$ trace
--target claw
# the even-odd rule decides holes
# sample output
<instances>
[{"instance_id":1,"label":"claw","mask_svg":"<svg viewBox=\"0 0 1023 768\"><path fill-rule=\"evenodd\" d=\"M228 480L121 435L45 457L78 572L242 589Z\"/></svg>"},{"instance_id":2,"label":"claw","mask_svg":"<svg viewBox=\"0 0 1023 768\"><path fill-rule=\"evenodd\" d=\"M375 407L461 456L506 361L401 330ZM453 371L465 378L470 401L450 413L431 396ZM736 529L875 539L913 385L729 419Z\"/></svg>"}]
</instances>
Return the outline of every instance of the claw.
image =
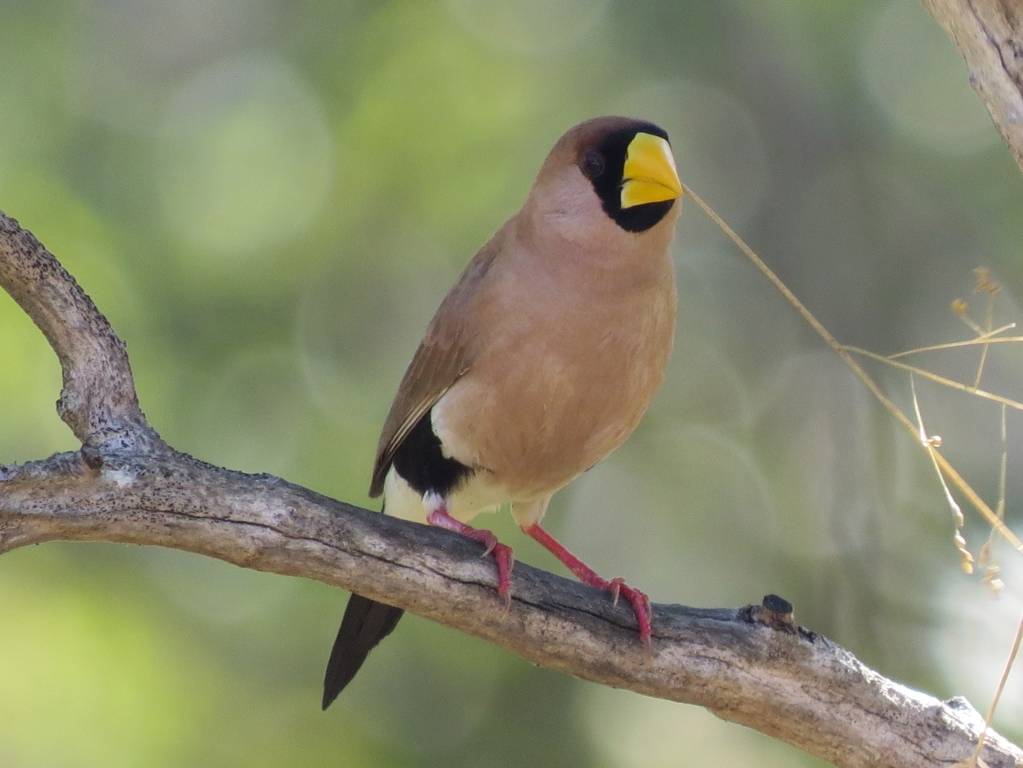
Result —
<instances>
[{"instance_id":1,"label":"claw","mask_svg":"<svg viewBox=\"0 0 1023 768\"><path fill-rule=\"evenodd\" d=\"M506 545L495 543L493 551L498 570L498 595L505 605L505 611L509 610L511 605L511 584L510 579L511 573L514 563L514 554L512 549Z\"/></svg>"},{"instance_id":2,"label":"claw","mask_svg":"<svg viewBox=\"0 0 1023 768\"><path fill-rule=\"evenodd\" d=\"M620 596L621 589L624 585L624 581L622 577L617 577L608 582L608 587L607 587L611 594L612 598L613 607L617 608Z\"/></svg>"},{"instance_id":3,"label":"claw","mask_svg":"<svg viewBox=\"0 0 1023 768\"><path fill-rule=\"evenodd\" d=\"M480 537L480 540L485 546L484 552L480 556L485 557L493 553L498 544L498 540L494 534L488 531L479 532L486 535Z\"/></svg>"}]
</instances>

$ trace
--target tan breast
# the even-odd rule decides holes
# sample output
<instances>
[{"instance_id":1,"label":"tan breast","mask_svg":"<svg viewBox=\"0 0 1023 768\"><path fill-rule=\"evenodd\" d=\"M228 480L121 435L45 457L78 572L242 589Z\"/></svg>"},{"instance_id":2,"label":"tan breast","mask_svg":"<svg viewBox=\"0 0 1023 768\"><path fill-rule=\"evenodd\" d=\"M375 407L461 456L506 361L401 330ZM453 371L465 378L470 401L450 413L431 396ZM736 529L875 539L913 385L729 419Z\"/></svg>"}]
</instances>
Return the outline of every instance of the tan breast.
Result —
<instances>
[{"instance_id":1,"label":"tan breast","mask_svg":"<svg viewBox=\"0 0 1023 768\"><path fill-rule=\"evenodd\" d=\"M502 331L480 350L471 370L454 384L434 408L433 425L447 453L463 463L483 468L488 483L504 489L507 501L529 502L549 495L610 454L632 433L662 382L673 339L676 310L674 270L666 244L659 252L636 255L644 261L596 274L567 262L515 263L512 258L500 264L508 272L492 282L496 289L482 292L477 310L479 323L500 325Z\"/></svg>"}]
</instances>

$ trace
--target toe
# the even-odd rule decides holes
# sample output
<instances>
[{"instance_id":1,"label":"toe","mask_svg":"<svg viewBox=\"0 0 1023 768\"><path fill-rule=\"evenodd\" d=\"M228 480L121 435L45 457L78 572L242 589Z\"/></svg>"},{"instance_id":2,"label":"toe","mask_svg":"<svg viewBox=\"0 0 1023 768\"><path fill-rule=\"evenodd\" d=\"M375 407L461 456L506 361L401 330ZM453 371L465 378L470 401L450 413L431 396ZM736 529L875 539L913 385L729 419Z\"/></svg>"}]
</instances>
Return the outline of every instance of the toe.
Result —
<instances>
[{"instance_id":1,"label":"toe","mask_svg":"<svg viewBox=\"0 0 1023 768\"><path fill-rule=\"evenodd\" d=\"M511 601L511 574L514 563L514 553L512 549L506 545L500 544L496 544L493 551L498 570L498 595L505 604L506 608L510 607Z\"/></svg>"},{"instance_id":2,"label":"toe","mask_svg":"<svg viewBox=\"0 0 1023 768\"><path fill-rule=\"evenodd\" d=\"M632 608L637 622L641 642L648 651L652 648L652 610L649 598L643 591L624 584L621 579L614 579L609 584L609 588L616 599L619 593L625 596Z\"/></svg>"}]
</instances>

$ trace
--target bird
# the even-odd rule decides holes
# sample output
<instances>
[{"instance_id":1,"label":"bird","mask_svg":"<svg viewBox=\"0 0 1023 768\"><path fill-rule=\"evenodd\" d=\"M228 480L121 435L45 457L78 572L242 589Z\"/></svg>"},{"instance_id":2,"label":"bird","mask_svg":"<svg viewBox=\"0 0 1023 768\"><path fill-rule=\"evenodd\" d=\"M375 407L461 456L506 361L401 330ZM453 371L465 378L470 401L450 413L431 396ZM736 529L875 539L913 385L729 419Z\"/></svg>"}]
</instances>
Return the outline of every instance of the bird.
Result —
<instances>
[{"instance_id":1,"label":"bird","mask_svg":"<svg viewBox=\"0 0 1023 768\"><path fill-rule=\"evenodd\" d=\"M523 205L474 256L438 308L406 370L382 428L371 478L370 497L384 496L384 512L447 529L479 543L496 564L499 598L510 604L513 551L490 531L469 525L477 514L508 506L519 528L554 554L579 580L631 603L643 646L651 647L652 617L648 595L619 578L603 579L541 526L552 495L608 456L633 433L662 382L674 341L677 301L675 274L670 249L683 194L667 132L653 123L628 117L592 118L569 129L555 144L543 163ZM352 593L330 655L324 679L322 706L325 710L354 677L373 648L396 627L403 610Z\"/></svg>"}]
</instances>

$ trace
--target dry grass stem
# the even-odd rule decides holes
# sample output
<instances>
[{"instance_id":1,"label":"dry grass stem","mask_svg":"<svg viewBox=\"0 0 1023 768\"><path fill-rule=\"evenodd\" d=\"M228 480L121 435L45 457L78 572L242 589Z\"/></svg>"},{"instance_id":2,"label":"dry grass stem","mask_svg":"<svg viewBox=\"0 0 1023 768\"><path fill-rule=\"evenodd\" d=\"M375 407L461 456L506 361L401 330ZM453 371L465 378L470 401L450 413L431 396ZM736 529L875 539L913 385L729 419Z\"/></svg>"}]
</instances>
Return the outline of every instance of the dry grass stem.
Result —
<instances>
[{"instance_id":1,"label":"dry grass stem","mask_svg":"<svg viewBox=\"0 0 1023 768\"><path fill-rule=\"evenodd\" d=\"M916 391L914 378L911 373L910 380L912 400L918 427L918 438L927 451L944 493L948 504L953 514L954 528L953 542L960 557L960 567L967 574L972 574L974 558L967 548L967 544L963 534L965 519L960 507L951 492L947 484L936 459L936 453L935 449L941 445L941 438L937 436L929 436L925 429Z\"/></svg>"},{"instance_id":2,"label":"dry grass stem","mask_svg":"<svg viewBox=\"0 0 1023 768\"><path fill-rule=\"evenodd\" d=\"M997 595L1003 588L1004 584L1000 577L1001 569L994 560L992 553L995 541L995 531L992 527L990 534L978 553L978 564L985 570L984 581ZM1007 413L1006 408L1003 404L1001 411L1001 457L999 471L999 498L995 510L997 516L1004 521L1006 506L1007 468L1008 443L1007 438Z\"/></svg>"},{"instance_id":3,"label":"dry grass stem","mask_svg":"<svg viewBox=\"0 0 1023 768\"><path fill-rule=\"evenodd\" d=\"M756 253L708 204L687 185L682 186L694 202L722 231L780 293L807 323L844 362L890 414L919 442L918 428L909 418L887 395L853 356L853 352L867 352L845 347L836 339ZM944 480L958 491L983 518L1018 552L1023 553L1023 542L998 516L934 445L924 445ZM986 393L988 399L1023 410L1023 404ZM955 387L979 396L981 391L947 379ZM867 353L867 357L874 357L891 365L913 369L873 353ZM985 333L978 325L978 335Z\"/></svg>"},{"instance_id":4,"label":"dry grass stem","mask_svg":"<svg viewBox=\"0 0 1023 768\"><path fill-rule=\"evenodd\" d=\"M893 360L910 355L933 351L947 350L956 348L1003 343L1018 343L1023 342L1023 336L1001 337L997 334L1016 328L1016 323L1010 323L971 339L937 344L914 348L886 356L888 360Z\"/></svg>"},{"instance_id":5,"label":"dry grass stem","mask_svg":"<svg viewBox=\"0 0 1023 768\"><path fill-rule=\"evenodd\" d=\"M980 398L992 401L1017 410L1023 411L1023 403L994 393L979 389L974 386L945 377L928 370L892 359L886 356L853 346L843 346L844 350L853 354L869 358L908 372L950 388L955 389Z\"/></svg>"},{"instance_id":6,"label":"dry grass stem","mask_svg":"<svg viewBox=\"0 0 1023 768\"><path fill-rule=\"evenodd\" d=\"M1003 669L992 701L985 716L985 726L980 736L971 760L972 765L979 765L983 767L984 763L980 758L993 717L1021 646L1023 639L1023 616L1021 616L1010 651Z\"/></svg>"},{"instance_id":7,"label":"dry grass stem","mask_svg":"<svg viewBox=\"0 0 1023 768\"><path fill-rule=\"evenodd\" d=\"M985 319L985 333L990 333L993 327L993 316L995 296L1000 289L999 285L991 279L989 270L985 268L978 268L974 271L978 278L975 292L984 292L987 296ZM973 387L979 388L989 349L989 344L983 344L982 350Z\"/></svg>"}]
</instances>

